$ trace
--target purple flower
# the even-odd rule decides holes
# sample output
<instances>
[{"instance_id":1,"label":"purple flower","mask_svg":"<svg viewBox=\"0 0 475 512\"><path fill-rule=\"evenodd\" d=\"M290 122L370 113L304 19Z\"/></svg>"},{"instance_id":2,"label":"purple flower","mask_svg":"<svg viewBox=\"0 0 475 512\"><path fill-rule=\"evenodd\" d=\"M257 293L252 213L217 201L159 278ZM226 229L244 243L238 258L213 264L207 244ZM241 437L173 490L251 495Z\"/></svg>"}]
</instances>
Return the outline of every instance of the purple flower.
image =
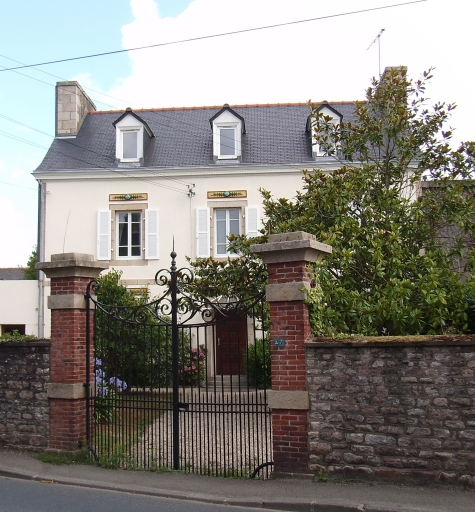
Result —
<instances>
[{"instance_id":1,"label":"purple flower","mask_svg":"<svg viewBox=\"0 0 475 512\"><path fill-rule=\"evenodd\" d=\"M96 390L97 396L105 397L108 393L108 389L104 386L97 386Z\"/></svg>"},{"instance_id":2,"label":"purple flower","mask_svg":"<svg viewBox=\"0 0 475 512\"><path fill-rule=\"evenodd\" d=\"M94 363L95 367L101 367L102 365L102 360L99 358L94 358Z\"/></svg>"},{"instance_id":3,"label":"purple flower","mask_svg":"<svg viewBox=\"0 0 475 512\"><path fill-rule=\"evenodd\" d=\"M126 382L121 380L117 377L111 377L109 380L109 385L121 390L124 391L126 390L128 386L127 386Z\"/></svg>"}]
</instances>

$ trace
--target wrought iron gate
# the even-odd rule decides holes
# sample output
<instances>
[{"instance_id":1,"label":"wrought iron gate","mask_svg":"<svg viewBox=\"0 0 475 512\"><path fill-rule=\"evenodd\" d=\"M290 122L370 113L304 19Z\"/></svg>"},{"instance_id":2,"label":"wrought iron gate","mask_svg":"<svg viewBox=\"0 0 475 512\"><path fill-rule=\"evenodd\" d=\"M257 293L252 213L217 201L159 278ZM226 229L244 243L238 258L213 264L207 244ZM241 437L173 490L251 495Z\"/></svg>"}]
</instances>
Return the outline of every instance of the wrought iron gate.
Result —
<instances>
[{"instance_id":1,"label":"wrought iron gate","mask_svg":"<svg viewBox=\"0 0 475 512\"><path fill-rule=\"evenodd\" d=\"M170 270L160 270L155 277L156 284L164 287L165 291L157 300L137 306L113 306L99 303L93 295L99 285L95 280L87 287L87 343L86 371L88 444L102 463L117 467L152 469L168 468L215 476L250 476L258 472L265 478L269 475L272 457L271 415L267 405L267 389L270 385L270 347L265 330L265 309L262 295L244 301L225 296L213 301L189 293L194 277L190 269L176 269L176 252L171 252L172 262ZM94 326L91 321L90 308L94 308Z\"/></svg>"}]
</instances>

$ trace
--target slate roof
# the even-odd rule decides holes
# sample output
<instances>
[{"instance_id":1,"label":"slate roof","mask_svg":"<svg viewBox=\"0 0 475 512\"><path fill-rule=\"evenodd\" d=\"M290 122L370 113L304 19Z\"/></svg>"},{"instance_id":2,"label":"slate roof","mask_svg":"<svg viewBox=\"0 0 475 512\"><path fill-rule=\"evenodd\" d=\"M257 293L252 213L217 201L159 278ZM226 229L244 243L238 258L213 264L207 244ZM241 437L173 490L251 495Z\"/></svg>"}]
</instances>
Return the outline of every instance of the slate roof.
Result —
<instances>
[{"instance_id":1,"label":"slate roof","mask_svg":"<svg viewBox=\"0 0 475 512\"><path fill-rule=\"evenodd\" d=\"M0 280L24 280L24 273L26 269L27 268L16 267L14 268L0 268Z\"/></svg>"},{"instance_id":2,"label":"slate roof","mask_svg":"<svg viewBox=\"0 0 475 512\"><path fill-rule=\"evenodd\" d=\"M246 132L242 137L242 164L269 165L312 162L311 145L306 125L310 110L307 104L231 106L234 111L245 119ZM212 132L209 120L223 107L215 106L197 108L134 110L149 126L155 137L149 139L144 148L144 167L181 167L210 166L214 165ZM38 171L116 168L115 150L116 138L113 124L125 111L88 112L76 138L54 140L43 161L38 168ZM354 120L354 104L349 102L330 102L331 106L343 115L343 121Z\"/></svg>"}]
</instances>

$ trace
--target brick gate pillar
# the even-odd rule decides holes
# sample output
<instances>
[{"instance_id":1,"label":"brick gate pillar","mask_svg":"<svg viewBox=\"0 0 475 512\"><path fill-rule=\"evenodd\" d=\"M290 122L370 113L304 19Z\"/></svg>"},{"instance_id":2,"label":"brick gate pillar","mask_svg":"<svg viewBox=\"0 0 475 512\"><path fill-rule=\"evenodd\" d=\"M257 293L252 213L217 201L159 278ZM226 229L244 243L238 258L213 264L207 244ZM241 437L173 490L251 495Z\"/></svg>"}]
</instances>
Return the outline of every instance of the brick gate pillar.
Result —
<instances>
[{"instance_id":1,"label":"brick gate pillar","mask_svg":"<svg viewBox=\"0 0 475 512\"><path fill-rule=\"evenodd\" d=\"M51 281L51 293L48 299L48 306L51 310L50 380L47 391L50 407L50 429L49 450L70 451L78 448L78 441L83 441L86 437L86 404L85 400L86 362L86 301L84 296L88 282L99 275L102 270L109 267L102 262L96 262L91 255L76 253L53 254L50 262L37 263L36 268L43 271Z\"/></svg>"},{"instance_id":2,"label":"brick gate pillar","mask_svg":"<svg viewBox=\"0 0 475 512\"><path fill-rule=\"evenodd\" d=\"M309 314L305 301L311 280L307 270L307 264L323 257L332 251L331 246L317 242L314 235L303 232L270 235L268 243L251 246L252 251L259 255L267 265L269 278L265 296L270 304L271 364L272 388L268 396L268 403L272 411L273 448L274 470L278 473L308 473L309 452L308 447L308 418L309 400L306 382L306 363L304 343L311 334Z\"/></svg>"}]
</instances>

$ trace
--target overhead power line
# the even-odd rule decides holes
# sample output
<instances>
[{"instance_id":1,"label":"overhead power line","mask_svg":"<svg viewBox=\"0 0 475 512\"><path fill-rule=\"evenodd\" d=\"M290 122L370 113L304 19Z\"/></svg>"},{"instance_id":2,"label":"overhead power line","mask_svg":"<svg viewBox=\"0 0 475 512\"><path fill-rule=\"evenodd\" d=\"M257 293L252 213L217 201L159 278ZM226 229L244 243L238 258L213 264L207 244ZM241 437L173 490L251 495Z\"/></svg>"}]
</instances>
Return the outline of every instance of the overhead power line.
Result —
<instances>
[{"instance_id":1,"label":"overhead power line","mask_svg":"<svg viewBox=\"0 0 475 512\"><path fill-rule=\"evenodd\" d=\"M415 0L407 2L353 11L352 11L313 18L283 23L264 26L210 35L172 41L139 47L105 52L83 56L62 59L1 69L0 72L22 69L72 61L99 57L128 52L148 49L185 43L227 36L240 34L275 28L305 23L315 21L358 14L380 10L425 2L429 0Z\"/></svg>"}]
</instances>

